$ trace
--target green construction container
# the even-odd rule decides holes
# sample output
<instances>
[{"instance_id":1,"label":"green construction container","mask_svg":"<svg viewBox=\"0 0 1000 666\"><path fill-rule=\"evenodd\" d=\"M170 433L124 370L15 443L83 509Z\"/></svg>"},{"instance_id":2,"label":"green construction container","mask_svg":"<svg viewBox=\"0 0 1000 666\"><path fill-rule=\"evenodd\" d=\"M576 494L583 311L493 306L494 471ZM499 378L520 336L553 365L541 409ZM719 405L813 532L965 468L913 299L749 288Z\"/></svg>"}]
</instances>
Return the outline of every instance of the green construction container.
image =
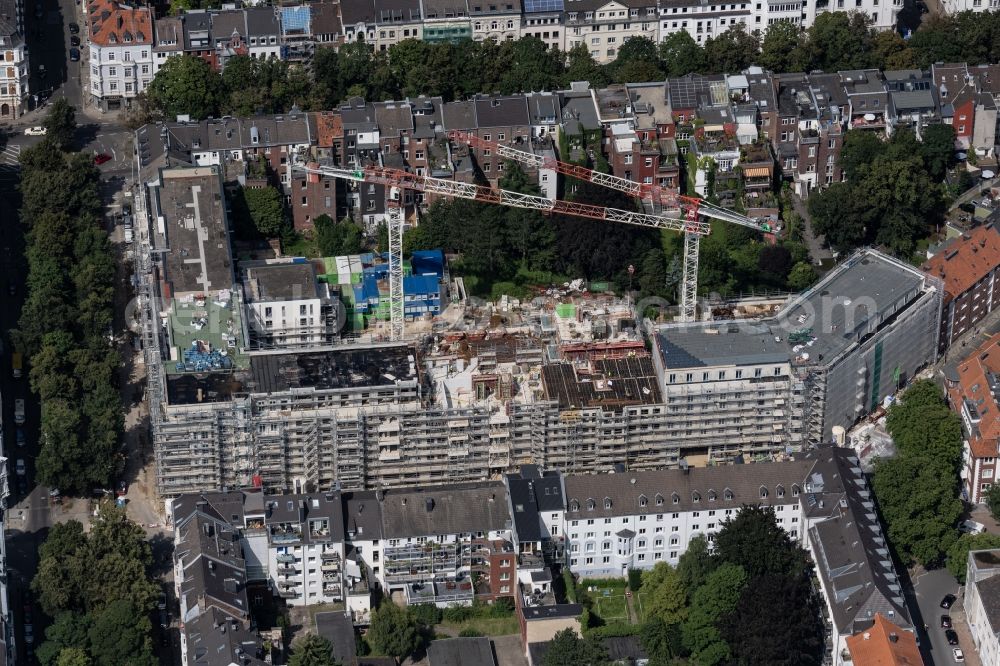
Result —
<instances>
[{"instance_id":1,"label":"green construction container","mask_svg":"<svg viewBox=\"0 0 1000 666\"><path fill-rule=\"evenodd\" d=\"M569 303L561 303L556 306L556 312L557 316L564 319L571 318L575 318L576 314L576 308L575 304Z\"/></svg>"}]
</instances>

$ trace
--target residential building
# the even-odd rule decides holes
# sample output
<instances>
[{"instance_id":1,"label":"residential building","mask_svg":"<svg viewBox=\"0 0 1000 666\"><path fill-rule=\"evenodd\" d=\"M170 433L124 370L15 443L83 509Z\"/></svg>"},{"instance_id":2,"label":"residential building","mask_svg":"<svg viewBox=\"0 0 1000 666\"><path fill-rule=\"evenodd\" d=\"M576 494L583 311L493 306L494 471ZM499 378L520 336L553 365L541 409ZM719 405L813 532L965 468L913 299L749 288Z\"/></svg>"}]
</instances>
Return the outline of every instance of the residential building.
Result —
<instances>
[{"instance_id":1,"label":"residential building","mask_svg":"<svg viewBox=\"0 0 1000 666\"><path fill-rule=\"evenodd\" d=\"M915 629L899 577L895 570L889 548L876 512L873 496L853 450L845 448L822 448L817 453L817 463L804 482L801 505L807 527L806 544L815 565L826 610L828 648L835 666L855 666L849 646L851 637L874 627L879 612L901 630L913 633Z\"/></svg>"},{"instance_id":2,"label":"residential building","mask_svg":"<svg viewBox=\"0 0 1000 666\"><path fill-rule=\"evenodd\" d=\"M679 32L686 32L700 45L704 45L707 39L722 34L732 25L743 24L749 31L758 30L765 31L767 26L778 20L790 20L798 24L801 4L798 0L782 4L766 3L767 12L761 11L761 5L753 5L747 2L724 4L710 4L709 0L659 0L658 5L659 22L657 38L662 41L672 34Z\"/></svg>"},{"instance_id":3,"label":"residential building","mask_svg":"<svg viewBox=\"0 0 1000 666\"><path fill-rule=\"evenodd\" d=\"M995 11L1000 7L1000 3L996 0L947 0L942 3L942 11L948 14L953 15L962 12L969 11L974 12Z\"/></svg>"},{"instance_id":4,"label":"residential building","mask_svg":"<svg viewBox=\"0 0 1000 666\"><path fill-rule=\"evenodd\" d=\"M880 1L876 0L856 0L852 3L848 0L820 0L816 2L801 2L801 23L803 28L808 28L814 24L818 15L827 11L850 12L858 12L868 18L875 29L885 31L897 29L898 15L903 7L903 0Z\"/></svg>"},{"instance_id":5,"label":"residential building","mask_svg":"<svg viewBox=\"0 0 1000 666\"><path fill-rule=\"evenodd\" d=\"M855 70L839 72L840 80L847 97L846 120L849 124L849 129L874 130L890 134L892 129L887 117L890 112L889 95L881 71L874 69L868 70Z\"/></svg>"},{"instance_id":6,"label":"residential building","mask_svg":"<svg viewBox=\"0 0 1000 666\"><path fill-rule=\"evenodd\" d=\"M314 264L300 258L285 262L271 261L246 262L241 265L243 272L243 299L247 306L247 322L251 346L266 348L281 348L313 346L331 342L338 333L336 307L327 282L319 282Z\"/></svg>"},{"instance_id":7,"label":"residential building","mask_svg":"<svg viewBox=\"0 0 1000 666\"><path fill-rule=\"evenodd\" d=\"M428 647L427 654L429 666L496 666L497 662L490 639L485 637L475 638L454 638L432 641Z\"/></svg>"},{"instance_id":8,"label":"residential building","mask_svg":"<svg viewBox=\"0 0 1000 666\"><path fill-rule=\"evenodd\" d=\"M450 42L472 38L473 32L466 0L420 0L423 22L422 40L430 42Z\"/></svg>"},{"instance_id":9,"label":"residential building","mask_svg":"<svg viewBox=\"0 0 1000 666\"><path fill-rule=\"evenodd\" d=\"M978 325L984 318L1000 305L1000 291L994 288L1000 284L1000 233L992 223L973 229L943 244L929 260L922 265L922 270L942 281L944 290L938 347L943 351L949 347L961 336Z\"/></svg>"},{"instance_id":10,"label":"residential building","mask_svg":"<svg viewBox=\"0 0 1000 666\"><path fill-rule=\"evenodd\" d=\"M234 56L249 56L249 36L245 10L230 9L212 13L211 17L212 25L211 35L217 54L220 71L225 69L227 61Z\"/></svg>"},{"instance_id":11,"label":"residential building","mask_svg":"<svg viewBox=\"0 0 1000 666\"><path fill-rule=\"evenodd\" d=\"M972 142L975 117L976 97L978 93L974 79L965 63L951 64L936 64L931 65L931 74L938 93L942 122L953 126L955 133L955 145L958 150L970 150L973 146Z\"/></svg>"},{"instance_id":12,"label":"residential building","mask_svg":"<svg viewBox=\"0 0 1000 666\"><path fill-rule=\"evenodd\" d=\"M94 104L105 111L127 108L138 94L146 89L154 75L153 45L154 39L152 10L147 7L133 7L119 4L116 0L93 0L87 8L90 19L89 36L90 95Z\"/></svg>"},{"instance_id":13,"label":"residential building","mask_svg":"<svg viewBox=\"0 0 1000 666\"><path fill-rule=\"evenodd\" d=\"M1000 550L975 550L969 552L966 570L966 590L963 605L975 649L982 664L998 663L1000 659L1000 575Z\"/></svg>"},{"instance_id":14,"label":"residential building","mask_svg":"<svg viewBox=\"0 0 1000 666\"><path fill-rule=\"evenodd\" d=\"M522 0L523 6L523 14L519 37L535 37L542 41L548 48L564 49L565 45L563 32L564 28L564 6L567 0Z\"/></svg>"},{"instance_id":15,"label":"residential building","mask_svg":"<svg viewBox=\"0 0 1000 666\"><path fill-rule=\"evenodd\" d=\"M918 137L922 136L922 131L926 126L940 123L940 113L934 83L929 73L919 70L885 70L883 74L890 100L890 108L888 114L888 124L894 128L906 127L913 130Z\"/></svg>"},{"instance_id":16,"label":"residential building","mask_svg":"<svg viewBox=\"0 0 1000 666\"><path fill-rule=\"evenodd\" d=\"M244 10L246 18L247 39L249 54L252 58L266 59L271 58L281 59L282 55L281 44L281 31L278 16L272 7L265 6L261 7L248 7Z\"/></svg>"},{"instance_id":17,"label":"residential building","mask_svg":"<svg viewBox=\"0 0 1000 666\"><path fill-rule=\"evenodd\" d=\"M838 75L825 75L784 74L775 76L778 102L778 127L771 140L784 177L790 179L798 196L807 196L810 191L842 180L843 176L839 161L840 150L843 144L844 116L848 101Z\"/></svg>"},{"instance_id":18,"label":"residential building","mask_svg":"<svg viewBox=\"0 0 1000 666\"><path fill-rule=\"evenodd\" d=\"M804 538L800 497L804 481L815 463L811 455L804 455L791 462L763 463L742 466L686 467L676 469L608 474L565 475L564 479L566 496L565 531L568 563L573 572L585 578L626 576L629 569L649 569L662 561L675 566L695 535L704 535L712 542L715 533L746 504L762 504L774 508L779 524L798 542Z\"/></svg>"},{"instance_id":19,"label":"residential building","mask_svg":"<svg viewBox=\"0 0 1000 666\"><path fill-rule=\"evenodd\" d=\"M565 0L565 50L569 50L578 45L585 45L593 58L602 64L614 61L622 44L631 37L643 37L657 42L657 0Z\"/></svg>"},{"instance_id":20,"label":"residential building","mask_svg":"<svg viewBox=\"0 0 1000 666\"><path fill-rule=\"evenodd\" d=\"M490 2L486 0L468 0L469 15L472 23L472 39L479 41L493 39L499 42L516 40L521 33L522 15L522 0L502 0L498 2Z\"/></svg>"},{"instance_id":21,"label":"residential building","mask_svg":"<svg viewBox=\"0 0 1000 666\"><path fill-rule=\"evenodd\" d=\"M951 408L960 416L963 426L963 465L961 473L964 499L974 504L983 504L985 493L997 480L998 473L996 462L1000 452L1000 348L1000 336L994 335L979 346L971 350L968 356L945 368L946 387Z\"/></svg>"},{"instance_id":22,"label":"residential building","mask_svg":"<svg viewBox=\"0 0 1000 666\"><path fill-rule=\"evenodd\" d=\"M853 666L921 666L923 662L913 631L905 631L889 620L880 612L876 612L874 624L868 629L847 638L846 642Z\"/></svg>"},{"instance_id":23,"label":"residential building","mask_svg":"<svg viewBox=\"0 0 1000 666\"><path fill-rule=\"evenodd\" d=\"M0 120L8 121L17 119L25 112L30 93L29 84L29 70L28 51L21 28L19 26L17 5L8 0L3 0L0 4L0 55L2 59L0 66Z\"/></svg>"},{"instance_id":24,"label":"residential building","mask_svg":"<svg viewBox=\"0 0 1000 666\"><path fill-rule=\"evenodd\" d=\"M423 32L423 16L420 0L375 0L375 2L340 2L340 9L345 41L364 41L373 45L378 50L386 50L392 45L405 39L421 39Z\"/></svg>"}]
</instances>

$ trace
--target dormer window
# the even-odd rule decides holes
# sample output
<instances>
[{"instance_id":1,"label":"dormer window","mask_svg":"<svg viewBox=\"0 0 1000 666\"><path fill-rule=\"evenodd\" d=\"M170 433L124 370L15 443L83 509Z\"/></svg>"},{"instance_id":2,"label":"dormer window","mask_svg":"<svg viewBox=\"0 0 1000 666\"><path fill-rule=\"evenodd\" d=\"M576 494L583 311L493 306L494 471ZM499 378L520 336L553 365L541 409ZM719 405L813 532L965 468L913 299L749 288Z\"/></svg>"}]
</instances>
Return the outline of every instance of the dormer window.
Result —
<instances>
[{"instance_id":1,"label":"dormer window","mask_svg":"<svg viewBox=\"0 0 1000 666\"><path fill-rule=\"evenodd\" d=\"M570 502L570 510L573 512L578 512L580 509L580 504L578 501L574 500Z\"/></svg>"},{"instance_id":2,"label":"dormer window","mask_svg":"<svg viewBox=\"0 0 1000 666\"><path fill-rule=\"evenodd\" d=\"M648 503L648 501L645 495L640 495L639 500L639 506L642 507L646 507Z\"/></svg>"},{"instance_id":3,"label":"dormer window","mask_svg":"<svg viewBox=\"0 0 1000 666\"><path fill-rule=\"evenodd\" d=\"M611 499L606 497L604 500L604 507L606 510L610 510L612 506L612 501Z\"/></svg>"},{"instance_id":4,"label":"dormer window","mask_svg":"<svg viewBox=\"0 0 1000 666\"><path fill-rule=\"evenodd\" d=\"M664 499L662 495L658 493L655 497L655 502L656 506L662 506L664 502Z\"/></svg>"},{"instance_id":5,"label":"dormer window","mask_svg":"<svg viewBox=\"0 0 1000 666\"><path fill-rule=\"evenodd\" d=\"M727 487L724 491L724 499L727 501L731 501L734 499L734 495L732 491L728 488Z\"/></svg>"},{"instance_id":6,"label":"dormer window","mask_svg":"<svg viewBox=\"0 0 1000 666\"><path fill-rule=\"evenodd\" d=\"M778 485L776 488L776 496L779 498L783 498L785 494L785 491L782 485Z\"/></svg>"},{"instance_id":7,"label":"dormer window","mask_svg":"<svg viewBox=\"0 0 1000 666\"><path fill-rule=\"evenodd\" d=\"M762 486L761 485L759 494L761 499L766 499L768 496L768 491L766 487Z\"/></svg>"},{"instance_id":8,"label":"dormer window","mask_svg":"<svg viewBox=\"0 0 1000 666\"><path fill-rule=\"evenodd\" d=\"M587 510L590 511L594 510L596 507L596 502L592 499L588 499L587 502Z\"/></svg>"},{"instance_id":9,"label":"dormer window","mask_svg":"<svg viewBox=\"0 0 1000 666\"><path fill-rule=\"evenodd\" d=\"M712 490L711 489L708 493L708 501L713 502L717 500L717 495L716 491Z\"/></svg>"},{"instance_id":10,"label":"dormer window","mask_svg":"<svg viewBox=\"0 0 1000 666\"><path fill-rule=\"evenodd\" d=\"M677 504L679 504L680 498L678 494L673 492L672 497L672 503L676 505Z\"/></svg>"},{"instance_id":11,"label":"dormer window","mask_svg":"<svg viewBox=\"0 0 1000 666\"><path fill-rule=\"evenodd\" d=\"M692 501L696 503L700 502L701 498L700 492L696 491L695 490L692 494Z\"/></svg>"},{"instance_id":12,"label":"dormer window","mask_svg":"<svg viewBox=\"0 0 1000 666\"><path fill-rule=\"evenodd\" d=\"M792 496L795 497L799 496L800 492L800 488L799 488L798 484L793 484L792 487Z\"/></svg>"}]
</instances>

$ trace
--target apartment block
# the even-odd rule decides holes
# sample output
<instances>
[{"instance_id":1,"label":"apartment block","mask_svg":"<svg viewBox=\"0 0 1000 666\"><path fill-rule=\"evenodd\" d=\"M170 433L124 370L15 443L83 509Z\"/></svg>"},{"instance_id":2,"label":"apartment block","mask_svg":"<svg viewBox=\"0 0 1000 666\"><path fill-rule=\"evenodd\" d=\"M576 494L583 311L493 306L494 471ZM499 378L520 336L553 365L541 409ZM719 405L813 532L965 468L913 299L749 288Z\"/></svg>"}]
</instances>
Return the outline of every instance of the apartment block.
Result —
<instances>
[{"instance_id":1,"label":"apartment block","mask_svg":"<svg viewBox=\"0 0 1000 666\"><path fill-rule=\"evenodd\" d=\"M998 471L996 464L1000 451L1000 373L1000 336L995 335L970 351L969 355L956 363L945 367L946 387L951 408L960 416L963 424L963 466L961 474L964 498L974 504L984 503L984 493L996 482Z\"/></svg>"},{"instance_id":2,"label":"apartment block","mask_svg":"<svg viewBox=\"0 0 1000 666\"><path fill-rule=\"evenodd\" d=\"M331 342L338 333L335 307L328 283L318 281L315 266L309 261L300 258L284 262L248 262L241 265L243 273L243 299L247 306L249 336L256 339L256 346L267 348L307 347Z\"/></svg>"},{"instance_id":3,"label":"apartment block","mask_svg":"<svg viewBox=\"0 0 1000 666\"><path fill-rule=\"evenodd\" d=\"M567 0L522 0L523 6L523 14L519 37L534 37L540 40L549 48L565 49L564 34L564 8Z\"/></svg>"},{"instance_id":4,"label":"apartment block","mask_svg":"<svg viewBox=\"0 0 1000 666\"><path fill-rule=\"evenodd\" d=\"M121 5L113 0L96 0L89 4L90 91L94 104L106 111L128 107L133 99L149 85L155 73L153 56L154 30L152 11L148 8L139 8Z\"/></svg>"},{"instance_id":5,"label":"apartment block","mask_svg":"<svg viewBox=\"0 0 1000 666\"><path fill-rule=\"evenodd\" d=\"M0 55L3 59L0 63L0 120L11 120L19 118L25 109L30 95L28 53L22 30L19 26L18 9L14 3L4 0L0 5Z\"/></svg>"},{"instance_id":6,"label":"apartment block","mask_svg":"<svg viewBox=\"0 0 1000 666\"><path fill-rule=\"evenodd\" d=\"M1000 598L1000 579L997 575L1000 571L1000 550L976 550L969 552L966 570L966 590L963 604L976 651L983 664L996 663L1000 658L1000 607L997 602Z\"/></svg>"},{"instance_id":7,"label":"apartment block","mask_svg":"<svg viewBox=\"0 0 1000 666\"><path fill-rule=\"evenodd\" d=\"M844 179L838 157L843 143L845 115L848 99L837 74L783 74L775 76L778 108L778 127L770 140L785 175L791 178L796 193L804 197L814 189L821 188Z\"/></svg>"},{"instance_id":8,"label":"apartment block","mask_svg":"<svg viewBox=\"0 0 1000 666\"><path fill-rule=\"evenodd\" d=\"M631 37L641 37L657 41L657 7L656 0L565 0L565 44L563 48L567 51L578 45L584 45L597 62L605 64L614 61L622 44Z\"/></svg>"},{"instance_id":9,"label":"apartment block","mask_svg":"<svg viewBox=\"0 0 1000 666\"><path fill-rule=\"evenodd\" d=\"M992 223L973 229L943 244L928 261L921 266L923 270L943 282L944 290L939 338L939 346L942 351L948 347L958 338L973 328L1000 305L1000 294L996 288L1000 279L1000 234Z\"/></svg>"},{"instance_id":10,"label":"apartment block","mask_svg":"<svg viewBox=\"0 0 1000 666\"><path fill-rule=\"evenodd\" d=\"M520 36L521 30L523 9L521 0L503 0L499 2L488 2L484 0L469 0L468 4L469 14L472 25L472 38L477 41L492 39L500 42L516 40Z\"/></svg>"}]
</instances>

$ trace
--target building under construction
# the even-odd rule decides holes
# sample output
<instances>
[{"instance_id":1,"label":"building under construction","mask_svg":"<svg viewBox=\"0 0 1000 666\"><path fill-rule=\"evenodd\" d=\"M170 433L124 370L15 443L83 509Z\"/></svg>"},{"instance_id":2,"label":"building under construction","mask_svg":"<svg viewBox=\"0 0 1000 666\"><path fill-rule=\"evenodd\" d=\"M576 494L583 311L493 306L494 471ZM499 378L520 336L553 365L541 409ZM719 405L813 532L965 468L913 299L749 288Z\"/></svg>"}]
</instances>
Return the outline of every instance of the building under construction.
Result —
<instances>
[{"instance_id":1,"label":"building under construction","mask_svg":"<svg viewBox=\"0 0 1000 666\"><path fill-rule=\"evenodd\" d=\"M264 349L248 344L247 320L288 317L292 328L310 325L305 294L315 295L315 285L284 283L296 275L312 281L311 272L284 270L280 289L270 289L266 304L246 303L231 263L218 167L163 170L151 187L148 244L140 245L136 263L158 486L162 496L251 485L300 491L327 488L339 481L345 489L493 479L525 462L567 472L676 466L683 457L696 464L718 464L738 459L782 457L829 438L832 425L850 425L935 357L940 286L919 272L873 251L857 254L770 319L672 326L652 331L650 341L637 329L631 304L609 296L554 293L523 305L506 307L462 332L435 330L414 344L315 344L298 333L295 347Z\"/></svg>"}]
</instances>

